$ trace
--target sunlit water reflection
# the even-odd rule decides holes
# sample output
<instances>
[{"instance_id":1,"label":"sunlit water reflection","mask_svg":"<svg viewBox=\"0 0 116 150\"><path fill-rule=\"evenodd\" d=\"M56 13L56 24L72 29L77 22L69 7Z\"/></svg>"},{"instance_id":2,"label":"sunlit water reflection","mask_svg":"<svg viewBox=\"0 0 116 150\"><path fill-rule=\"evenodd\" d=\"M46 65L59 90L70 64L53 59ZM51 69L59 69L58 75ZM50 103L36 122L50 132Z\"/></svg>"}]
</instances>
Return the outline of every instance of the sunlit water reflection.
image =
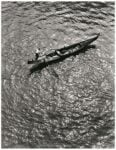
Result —
<instances>
[{"instance_id":1,"label":"sunlit water reflection","mask_svg":"<svg viewBox=\"0 0 116 150\"><path fill-rule=\"evenodd\" d=\"M57 147L80 148L110 148L114 146L114 63L114 3L86 2L2 2L2 147L22 147L38 148L42 147L49 148ZM85 52L74 57L70 57L63 61L57 64L54 64L45 68L41 72L33 73L30 77L28 74L30 66L27 64L27 60L34 57L35 50L38 46L42 53L58 48L78 42L88 38L99 32L101 34L98 40L94 42L96 48Z\"/></svg>"}]
</instances>

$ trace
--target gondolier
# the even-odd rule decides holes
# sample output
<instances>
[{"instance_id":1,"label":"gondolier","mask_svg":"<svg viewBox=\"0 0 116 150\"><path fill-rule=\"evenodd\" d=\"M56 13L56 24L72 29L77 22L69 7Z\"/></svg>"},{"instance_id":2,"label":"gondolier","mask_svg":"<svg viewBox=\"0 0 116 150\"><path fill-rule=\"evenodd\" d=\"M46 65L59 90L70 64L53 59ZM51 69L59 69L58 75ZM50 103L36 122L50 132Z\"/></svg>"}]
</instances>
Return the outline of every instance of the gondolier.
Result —
<instances>
[{"instance_id":1,"label":"gondolier","mask_svg":"<svg viewBox=\"0 0 116 150\"><path fill-rule=\"evenodd\" d=\"M35 56L35 60L38 60L40 53L40 49L38 48L36 48Z\"/></svg>"}]
</instances>

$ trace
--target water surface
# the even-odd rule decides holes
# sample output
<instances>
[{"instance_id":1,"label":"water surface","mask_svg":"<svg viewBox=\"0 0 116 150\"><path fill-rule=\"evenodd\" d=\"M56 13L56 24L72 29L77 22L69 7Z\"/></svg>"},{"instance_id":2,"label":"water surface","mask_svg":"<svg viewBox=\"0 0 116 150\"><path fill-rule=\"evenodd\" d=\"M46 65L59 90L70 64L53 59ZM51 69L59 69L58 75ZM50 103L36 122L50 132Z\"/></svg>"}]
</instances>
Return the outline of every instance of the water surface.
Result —
<instances>
[{"instance_id":1,"label":"water surface","mask_svg":"<svg viewBox=\"0 0 116 150\"><path fill-rule=\"evenodd\" d=\"M2 147L37 148L114 148L114 3L112 2L2 2ZM38 47L41 49L41 53L45 53L51 50L75 43L89 38L99 32L100 32L100 38L93 43L97 47L89 49L89 50L74 57L70 57L59 63L51 65L38 72L34 73L29 77L28 74L30 66L27 64L27 60L34 58L35 49Z\"/></svg>"}]
</instances>

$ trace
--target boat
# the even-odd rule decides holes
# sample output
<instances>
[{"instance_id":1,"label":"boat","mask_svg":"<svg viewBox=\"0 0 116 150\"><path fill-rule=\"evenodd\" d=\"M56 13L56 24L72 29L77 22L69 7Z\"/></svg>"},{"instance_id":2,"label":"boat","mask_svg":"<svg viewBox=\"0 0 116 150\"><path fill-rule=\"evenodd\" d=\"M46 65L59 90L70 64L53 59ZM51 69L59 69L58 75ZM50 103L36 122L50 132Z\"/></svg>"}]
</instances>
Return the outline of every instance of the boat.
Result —
<instances>
[{"instance_id":1,"label":"boat","mask_svg":"<svg viewBox=\"0 0 116 150\"><path fill-rule=\"evenodd\" d=\"M62 60L70 56L75 55L75 54L80 52L87 48L87 47L99 37L100 33L98 33L98 34L91 38L87 40L77 43L75 43L66 47L60 48L61 49L56 49L51 52L50 52L47 54L40 57L39 58L38 60L28 60L28 64L34 64L30 70L32 72L38 68L40 68L44 66L46 66L50 64L59 60Z\"/></svg>"}]
</instances>

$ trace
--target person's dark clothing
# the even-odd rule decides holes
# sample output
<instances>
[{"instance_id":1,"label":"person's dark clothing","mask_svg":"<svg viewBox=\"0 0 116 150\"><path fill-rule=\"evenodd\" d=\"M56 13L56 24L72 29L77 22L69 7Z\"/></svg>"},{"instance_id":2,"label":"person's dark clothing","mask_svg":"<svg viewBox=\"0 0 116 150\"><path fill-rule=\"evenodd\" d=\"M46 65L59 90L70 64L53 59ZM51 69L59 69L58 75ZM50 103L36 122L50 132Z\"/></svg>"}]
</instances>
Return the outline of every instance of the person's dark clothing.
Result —
<instances>
[{"instance_id":1,"label":"person's dark clothing","mask_svg":"<svg viewBox=\"0 0 116 150\"><path fill-rule=\"evenodd\" d=\"M35 55L35 59L36 61L39 57L39 54L37 52Z\"/></svg>"}]
</instances>

